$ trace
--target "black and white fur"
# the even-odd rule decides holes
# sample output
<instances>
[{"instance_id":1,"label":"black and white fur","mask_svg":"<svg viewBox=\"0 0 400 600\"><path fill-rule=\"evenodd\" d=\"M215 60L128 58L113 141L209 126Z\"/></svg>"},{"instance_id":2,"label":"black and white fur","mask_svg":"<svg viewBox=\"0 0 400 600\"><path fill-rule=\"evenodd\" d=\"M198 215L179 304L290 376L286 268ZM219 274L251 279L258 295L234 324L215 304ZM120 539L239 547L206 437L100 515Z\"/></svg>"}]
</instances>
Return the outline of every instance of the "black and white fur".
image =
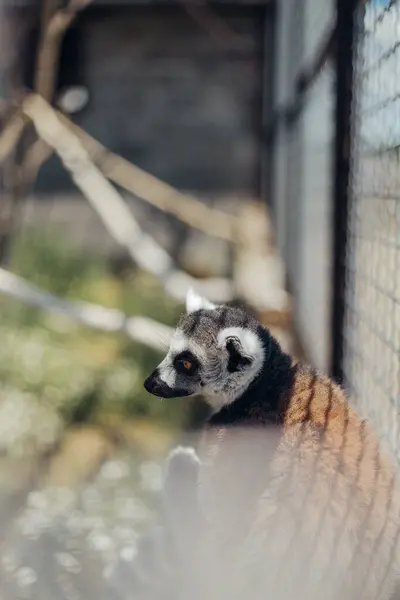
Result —
<instances>
[{"instance_id":1,"label":"black and white fur","mask_svg":"<svg viewBox=\"0 0 400 600\"><path fill-rule=\"evenodd\" d=\"M215 412L237 400L260 376L272 353L276 350L277 344L267 330L260 325L256 319L239 308L224 306L216 306L190 291L187 298L187 313L181 320L172 337L167 355L145 382L145 388L150 392L161 397L176 397L200 394L204 396ZM176 368L181 357L194 361L196 367L191 373L185 374L184 370ZM285 355L285 365L291 360Z\"/></svg>"}]
</instances>

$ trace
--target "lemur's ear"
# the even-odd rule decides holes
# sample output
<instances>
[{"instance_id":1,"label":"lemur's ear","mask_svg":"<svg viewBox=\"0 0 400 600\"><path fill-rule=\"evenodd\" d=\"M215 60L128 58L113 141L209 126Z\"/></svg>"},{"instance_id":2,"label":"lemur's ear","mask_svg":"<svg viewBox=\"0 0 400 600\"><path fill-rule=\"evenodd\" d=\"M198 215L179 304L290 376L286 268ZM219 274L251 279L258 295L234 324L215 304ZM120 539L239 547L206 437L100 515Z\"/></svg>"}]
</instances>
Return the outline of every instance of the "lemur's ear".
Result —
<instances>
[{"instance_id":1,"label":"lemur's ear","mask_svg":"<svg viewBox=\"0 0 400 600\"><path fill-rule=\"evenodd\" d=\"M238 326L234 327L229 327L221 330L218 335L218 347L226 349L228 356L228 371L233 372L241 370L251 365L255 362L261 362L264 356L264 348L261 341L255 332L243 327Z\"/></svg>"},{"instance_id":2,"label":"lemur's ear","mask_svg":"<svg viewBox=\"0 0 400 600\"><path fill-rule=\"evenodd\" d=\"M187 293L186 300L186 309L187 313L189 313L202 309L212 310L216 308L216 305L215 305L205 298L199 295L191 287Z\"/></svg>"},{"instance_id":3,"label":"lemur's ear","mask_svg":"<svg viewBox=\"0 0 400 600\"><path fill-rule=\"evenodd\" d=\"M236 372L248 366L252 363L252 358L246 355L239 338L235 337L228 337L226 340L226 347L229 356L227 368L228 372Z\"/></svg>"}]
</instances>

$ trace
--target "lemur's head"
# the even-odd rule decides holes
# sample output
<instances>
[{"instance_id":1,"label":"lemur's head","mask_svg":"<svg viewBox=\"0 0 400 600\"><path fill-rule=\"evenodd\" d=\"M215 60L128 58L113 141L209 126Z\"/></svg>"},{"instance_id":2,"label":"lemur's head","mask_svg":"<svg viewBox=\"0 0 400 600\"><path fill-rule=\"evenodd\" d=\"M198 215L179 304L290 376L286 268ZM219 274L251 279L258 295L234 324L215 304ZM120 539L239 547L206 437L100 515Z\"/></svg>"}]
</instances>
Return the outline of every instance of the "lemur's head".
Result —
<instances>
[{"instance_id":1,"label":"lemur's head","mask_svg":"<svg viewBox=\"0 0 400 600\"><path fill-rule=\"evenodd\" d=\"M203 394L214 408L218 408L233 401L243 393L261 370L269 350L269 335L254 317L239 308L228 306L215 306L207 300L190 291L186 301L186 314L181 320L172 337L167 355L144 383L146 390L159 397L168 398Z\"/></svg>"}]
</instances>

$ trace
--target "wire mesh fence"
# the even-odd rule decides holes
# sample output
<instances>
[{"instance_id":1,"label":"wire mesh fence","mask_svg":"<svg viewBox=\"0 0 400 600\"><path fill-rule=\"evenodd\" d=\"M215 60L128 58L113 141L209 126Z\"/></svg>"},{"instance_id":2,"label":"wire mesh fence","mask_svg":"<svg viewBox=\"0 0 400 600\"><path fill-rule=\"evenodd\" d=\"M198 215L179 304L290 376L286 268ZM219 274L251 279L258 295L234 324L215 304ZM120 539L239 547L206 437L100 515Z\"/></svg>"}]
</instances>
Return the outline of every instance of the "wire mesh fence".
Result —
<instances>
[{"instance_id":1,"label":"wire mesh fence","mask_svg":"<svg viewBox=\"0 0 400 600\"><path fill-rule=\"evenodd\" d=\"M344 341L344 371L345 381L357 405L375 421L394 452L399 456L399 421L398 416L400 388L400 259L399 233L400 227L399 166L398 148L400 141L399 112L400 103L398 76L400 66L399 43L400 10L397 2L378 3L369 1L357 11L357 40L355 59L355 93L353 109L354 129L352 186L348 217Z\"/></svg>"},{"instance_id":2,"label":"wire mesh fence","mask_svg":"<svg viewBox=\"0 0 400 600\"><path fill-rule=\"evenodd\" d=\"M292 7L283 2L279 3L278 26L281 35L277 45L276 68L278 73L275 113L277 118L273 204L279 244L286 261L289 283L295 299L296 321L306 354L317 367L331 371L345 383L355 404L364 415L372 418L398 456L398 413L400 389L400 304L399 245L400 205L399 201L400 93L399 80L400 58L400 6L396 0L370 0L366 2L339 2L323 3L305 2Z\"/></svg>"}]
</instances>

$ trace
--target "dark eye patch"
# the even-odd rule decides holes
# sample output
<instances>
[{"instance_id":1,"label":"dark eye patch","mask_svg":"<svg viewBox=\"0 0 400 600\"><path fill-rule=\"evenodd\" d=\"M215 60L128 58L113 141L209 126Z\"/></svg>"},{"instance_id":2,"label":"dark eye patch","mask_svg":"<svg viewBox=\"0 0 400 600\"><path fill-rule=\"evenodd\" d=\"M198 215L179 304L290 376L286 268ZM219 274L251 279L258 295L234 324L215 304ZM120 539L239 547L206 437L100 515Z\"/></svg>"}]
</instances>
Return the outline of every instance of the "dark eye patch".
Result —
<instances>
[{"instance_id":1,"label":"dark eye patch","mask_svg":"<svg viewBox=\"0 0 400 600\"><path fill-rule=\"evenodd\" d=\"M175 356L173 363L175 368L177 372L183 375L190 376L194 375L198 371L199 367L199 363L196 357L189 351L185 351Z\"/></svg>"}]
</instances>

